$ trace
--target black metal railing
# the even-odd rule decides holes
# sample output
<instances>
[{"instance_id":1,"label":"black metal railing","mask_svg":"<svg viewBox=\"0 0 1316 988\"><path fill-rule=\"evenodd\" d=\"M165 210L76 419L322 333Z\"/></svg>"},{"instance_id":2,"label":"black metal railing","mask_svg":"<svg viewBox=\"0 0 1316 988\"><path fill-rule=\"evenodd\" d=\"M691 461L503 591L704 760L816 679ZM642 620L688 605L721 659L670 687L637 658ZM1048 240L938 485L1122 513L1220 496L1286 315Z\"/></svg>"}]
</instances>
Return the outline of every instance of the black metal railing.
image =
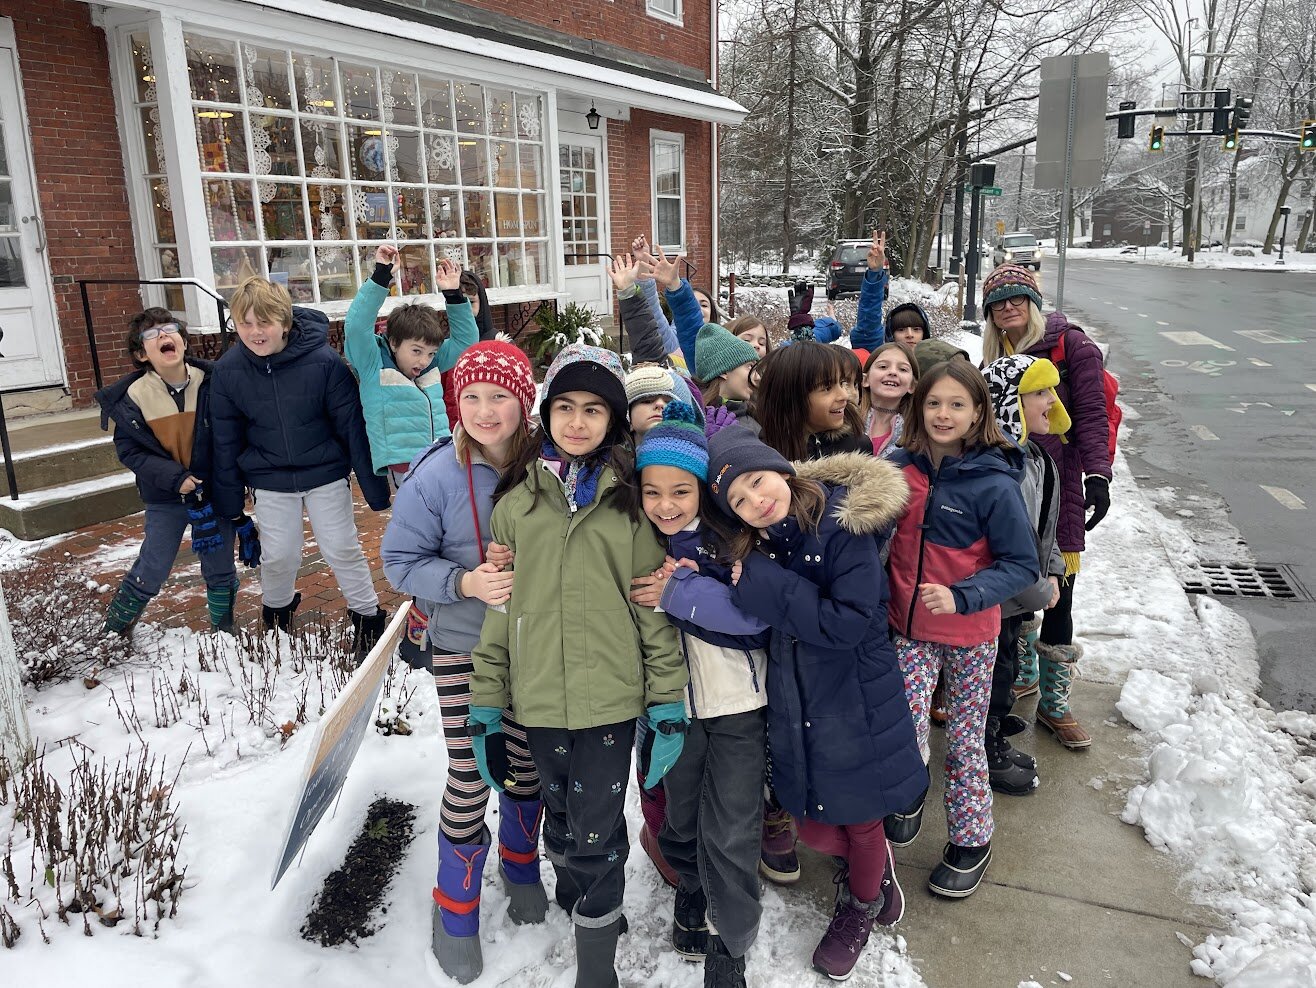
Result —
<instances>
[{"instance_id":1,"label":"black metal railing","mask_svg":"<svg viewBox=\"0 0 1316 988\"><path fill-rule=\"evenodd\" d=\"M95 285L179 286L192 286L203 292L216 302L221 343L221 352L227 348L232 327L227 315L228 305L225 299L213 288L194 278L181 277L175 278L140 279L75 279L79 288L91 359L93 373L98 391L104 386L97 345L88 286Z\"/></svg>"}]
</instances>

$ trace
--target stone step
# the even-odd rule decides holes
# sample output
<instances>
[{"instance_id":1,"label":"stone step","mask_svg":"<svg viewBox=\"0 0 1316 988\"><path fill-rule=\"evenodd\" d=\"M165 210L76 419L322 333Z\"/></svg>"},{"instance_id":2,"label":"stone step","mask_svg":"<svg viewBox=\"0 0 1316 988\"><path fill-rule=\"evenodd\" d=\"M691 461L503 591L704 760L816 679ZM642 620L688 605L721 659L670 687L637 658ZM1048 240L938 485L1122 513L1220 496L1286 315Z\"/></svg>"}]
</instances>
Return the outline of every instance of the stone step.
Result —
<instances>
[{"instance_id":1,"label":"stone step","mask_svg":"<svg viewBox=\"0 0 1316 988\"><path fill-rule=\"evenodd\" d=\"M0 499L0 528L6 529L19 539L29 541L69 532L94 523L122 517L142 510L143 506L136 489L134 476L131 471L120 469L24 492L20 485L20 495L16 500L6 495Z\"/></svg>"},{"instance_id":2,"label":"stone step","mask_svg":"<svg viewBox=\"0 0 1316 988\"><path fill-rule=\"evenodd\" d=\"M77 439L34 448L13 451L13 461L18 491L22 495L107 474L121 469L110 434L101 433L98 437ZM7 473L0 472L0 495L7 497L10 493Z\"/></svg>"}]
</instances>

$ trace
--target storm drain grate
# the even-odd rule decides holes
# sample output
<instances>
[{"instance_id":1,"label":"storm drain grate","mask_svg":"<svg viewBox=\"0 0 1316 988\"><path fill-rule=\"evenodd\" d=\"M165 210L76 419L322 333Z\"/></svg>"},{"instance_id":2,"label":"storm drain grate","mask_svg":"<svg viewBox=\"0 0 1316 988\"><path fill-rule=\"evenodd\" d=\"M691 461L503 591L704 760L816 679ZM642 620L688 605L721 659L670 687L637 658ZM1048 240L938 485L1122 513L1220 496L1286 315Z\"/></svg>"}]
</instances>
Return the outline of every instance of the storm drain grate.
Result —
<instances>
[{"instance_id":1,"label":"storm drain grate","mask_svg":"<svg viewBox=\"0 0 1316 988\"><path fill-rule=\"evenodd\" d=\"M1288 601L1312 601L1311 596L1286 565L1259 563L1255 564L1217 563L1204 562L1198 565L1199 572L1187 578L1183 583L1186 592L1213 596L1270 599Z\"/></svg>"}]
</instances>

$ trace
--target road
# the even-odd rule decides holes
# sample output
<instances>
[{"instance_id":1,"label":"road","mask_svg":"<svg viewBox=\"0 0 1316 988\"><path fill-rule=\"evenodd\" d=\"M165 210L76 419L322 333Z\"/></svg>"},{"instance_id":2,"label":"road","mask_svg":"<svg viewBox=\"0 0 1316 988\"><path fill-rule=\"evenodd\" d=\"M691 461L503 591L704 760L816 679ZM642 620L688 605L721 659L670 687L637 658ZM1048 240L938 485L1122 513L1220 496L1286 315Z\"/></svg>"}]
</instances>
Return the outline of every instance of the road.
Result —
<instances>
[{"instance_id":1,"label":"road","mask_svg":"<svg viewBox=\"0 0 1316 988\"><path fill-rule=\"evenodd\" d=\"M1316 273L1194 270L1139 265L1119 261L1073 260L1066 268L1065 308L1074 323L1092 326L1110 347L1108 366L1121 380L1122 403L1132 410L1120 443L1138 480L1165 514L1185 521L1202 559L1286 564L1306 590L1316 593L1316 333ZM1263 695L1277 709L1316 711L1316 603L1220 598L1247 618L1257 636ZM1054 290L1055 260L1043 272L1048 299Z\"/></svg>"}]
</instances>

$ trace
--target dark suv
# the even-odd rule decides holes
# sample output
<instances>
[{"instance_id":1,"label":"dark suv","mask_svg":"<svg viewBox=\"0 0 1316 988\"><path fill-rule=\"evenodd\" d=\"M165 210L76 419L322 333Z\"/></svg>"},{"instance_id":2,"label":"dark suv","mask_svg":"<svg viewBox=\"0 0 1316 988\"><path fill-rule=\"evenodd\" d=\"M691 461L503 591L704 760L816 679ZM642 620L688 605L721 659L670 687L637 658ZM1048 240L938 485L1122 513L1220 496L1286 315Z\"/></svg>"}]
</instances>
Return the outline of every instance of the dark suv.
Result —
<instances>
[{"instance_id":1,"label":"dark suv","mask_svg":"<svg viewBox=\"0 0 1316 988\"><path fill-rule=\"evenodd\" d=\"M870 240L856 240L839 240L828 264L826 293L828 300L834 300L842 295L854 294L860 291L864 274L867 270L867 255L872 244Z\"/></svg>"}]
</instances>

